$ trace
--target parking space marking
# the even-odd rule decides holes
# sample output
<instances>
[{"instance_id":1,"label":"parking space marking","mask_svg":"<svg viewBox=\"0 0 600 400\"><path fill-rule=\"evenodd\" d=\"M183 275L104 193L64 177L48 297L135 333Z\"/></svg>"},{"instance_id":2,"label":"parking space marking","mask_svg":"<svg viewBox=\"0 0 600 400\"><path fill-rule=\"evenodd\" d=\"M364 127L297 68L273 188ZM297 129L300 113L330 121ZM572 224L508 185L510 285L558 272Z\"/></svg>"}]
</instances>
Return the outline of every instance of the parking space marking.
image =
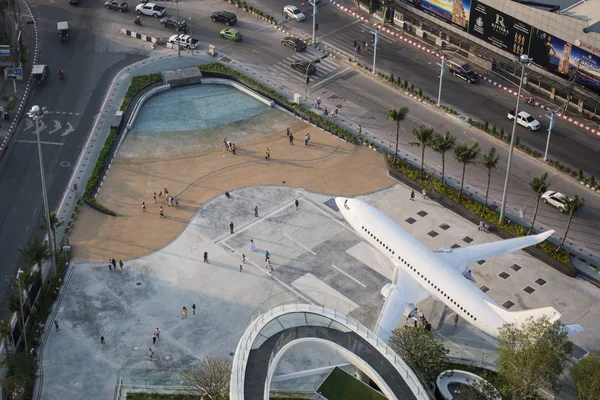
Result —
<instances>
[{"instance_id":1,"label":"parking space marking","mask_svg":"<svg viewBox=\"0 0 600 400\"><path fill-rule=\"evenodd\" d=\"M366 285L365 285L361 282L336 266L333 264L332 263L332 267L340 272L355 282L360 285L364 288L366 288Z\"/></svg>"}]
</instances>

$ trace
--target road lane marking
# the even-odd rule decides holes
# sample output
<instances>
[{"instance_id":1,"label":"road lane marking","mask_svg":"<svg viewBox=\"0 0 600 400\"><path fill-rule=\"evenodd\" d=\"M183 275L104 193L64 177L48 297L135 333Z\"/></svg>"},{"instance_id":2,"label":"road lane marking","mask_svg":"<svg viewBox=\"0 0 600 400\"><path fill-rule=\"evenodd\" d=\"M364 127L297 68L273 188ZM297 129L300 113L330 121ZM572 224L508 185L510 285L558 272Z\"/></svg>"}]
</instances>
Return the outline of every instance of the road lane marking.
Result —
<instances>
[{"instance_id":1,"label":"road lane marking","mask_svg":"<svg viewBox=\"0 0 600 400\"><path fill-rule=\"evenodd\" d=\"M299 246L303 248L305 250L309 252L314 255L316 255L317 254L310 249L299 242L288 235L286 234L283 235L287 237L287 238L294 242Z\"/></svg>"},{"instance_id":2,"label":"road lane marking","mask_svg":"<svg viewBox=\"0 0 600 400\"><path fill-rule=\"evenodd\" d=\"M318 86L322 85L327 82L335 78L344 73L350 69L350 67L348 67L343 70L327 78L322 80L318 83L312 86L311 85L311 89L314 89Z\"/></svg>"},{"instance_id":3,"label":"road lane marking","mask_svg":"<svg viewBox=\"0 0 600 400\"><path fill-rule=\"evenodd\" d=\"M328 33L324 35L317 38L317 41L320 41L319 40L335 33L341 30L342 30L346 29L352 25L355 25L360 23L363 21L357 20L350 23Z\"/></svg>"},{"instance_id":4,"label":"road lane marking","mask_svg":"<svg viewBox=\"0 0 600 400\"><path fill-rule=\"evenodd\" d=\"M358 284L365 288L366 288L366 285L365 285L361 282L344 271L332 264L332 267L340 272Z\"/></svg>"},{"instance_id":5,"label":"road lane marking","mask_svg":"<svg viewBox=\"0 0 600 400\"><path fill-rule=\"evenodd\" d=\"M59 146L63 146L64 144L65 143L53 142L41 141L41 144L55 145ZM37 141L31 140L18 140L18 142L24 143L37 144Z\"/></svg>"}]
</instances>

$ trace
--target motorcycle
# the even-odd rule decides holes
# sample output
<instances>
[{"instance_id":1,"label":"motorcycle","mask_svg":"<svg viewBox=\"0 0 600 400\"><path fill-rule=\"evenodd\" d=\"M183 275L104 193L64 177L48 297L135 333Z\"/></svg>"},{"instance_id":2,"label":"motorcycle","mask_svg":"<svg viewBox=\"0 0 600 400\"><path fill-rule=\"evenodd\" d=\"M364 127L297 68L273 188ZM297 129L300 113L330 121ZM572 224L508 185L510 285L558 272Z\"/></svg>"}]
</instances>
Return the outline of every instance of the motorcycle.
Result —
<instances>
[{"instance_id":1,"label":"motorcycle","mask_svg":"<svg viewBox=\"0 0 600 400\"><path fill-rule=\"evenodd\" d=\"M535 101L533 97L526 97L525 100L527 104L532 105L536 102Z\"/></svg>"},{"instance_id":2,"label":"motorcycle","mask_svg":"<svg viewBox=\"0 0 600 400\"><path fill-rule=\"evenodd\" d=\"M58 72L58 76L60 80L63 80L64 78L64 73L63 71L59 69Z\"/></svg>"},{"instance_id":3,"label":"motorcycle","mask_svg":"<svg viewBox=\"0 0 600 400\"><path fill-rule=\"evenodd\" d=\"M140 17L138 16L133 22L134 22L134 24L142 26L140 25L142 25Z\"/></svg>"}]
</instances>

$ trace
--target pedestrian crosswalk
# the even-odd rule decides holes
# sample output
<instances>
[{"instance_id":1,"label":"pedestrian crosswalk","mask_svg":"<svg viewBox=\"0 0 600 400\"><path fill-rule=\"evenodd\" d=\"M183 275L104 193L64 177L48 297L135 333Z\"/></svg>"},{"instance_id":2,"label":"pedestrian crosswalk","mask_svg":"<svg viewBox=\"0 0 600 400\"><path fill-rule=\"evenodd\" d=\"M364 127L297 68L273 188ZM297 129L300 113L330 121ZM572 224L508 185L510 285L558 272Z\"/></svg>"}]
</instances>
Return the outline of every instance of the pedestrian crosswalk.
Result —
<instances>
[{"instance_id":1,"label":"pedestrian crosswalk","mask_svg":"<svg viewBox=\"0 0 600 400\"><path fill-rule=\"evenodd\" d=\"M282 80L294 83L304 83L305 75L300 72L293 69L290 65L295 61L312 61L316 59L322 58L325 54L315 49L307 48L305 51L291 54L290 56L282 60L276 64L269 67L269 70ZM320 61L316 66L316 72L310 76L311 82L316 82L339 70L341 65L334 59L327 57L320 60Z\"/></svg>"},{"instance_id":2,"label":"pedestrian crosswalk","mask_svg":"<svg viewBox=\"0 0 600 400\"><path fill-rule=\"evenodd\" d=\"M372 25L362 22L358 22L351 25L340 31L335 31L335 34L325 36L317 39L325 48L330 47L337 53L346 58L350 58L354 59L354 40L360 45L360 51L355 52L357 61L365 60L372 60L373 54L373 29ZM398 43L398 39L385 32L380 31L378 47L390 45ZM367 44L367 51L364 50L365 41Z\"/></svg>"}]
</instances>

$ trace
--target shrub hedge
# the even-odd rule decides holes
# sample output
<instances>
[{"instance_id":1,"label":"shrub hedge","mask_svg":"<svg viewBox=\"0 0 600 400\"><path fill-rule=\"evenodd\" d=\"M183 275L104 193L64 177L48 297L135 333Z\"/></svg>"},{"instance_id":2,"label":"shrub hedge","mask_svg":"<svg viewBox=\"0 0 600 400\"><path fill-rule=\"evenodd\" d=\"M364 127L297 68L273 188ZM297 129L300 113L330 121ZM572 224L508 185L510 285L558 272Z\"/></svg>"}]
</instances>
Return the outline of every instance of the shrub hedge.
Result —
<instances>
[{"instance_id":1,"label":"shrub hedge","mask_svg":"<svg viewBox=\"0 0 600 400\"><path fill-rule=\"evenodd\" d=\"M107 208L96 202L94 196L102 178L106 164L110 156L112 147L117 136L118 132L118 128L111 128L110 132L101 150L91 175L87 182L83 195L84 201L89 205L99 211L109 215L116 216L115 212Z\"/></svg>"},{"instance_id":2,"label":"shrub hedge","mask_svg":"<svg viewBox=\"0 0 600 400\"><path fill-rule=\"evenodd\" d=\"M154 73L152 74L134 76L126 92L119 110L124 111L127 107L132 97L146 86L158 81L162 78L160 73Z\"/></svg>"},{"instance_id":3,"label":"shrub hedge","mask_svg":"<svg viewBox=\"0 0 600 400\"><path fill-rule=\"evenodd\" d=\"M255 90L276 102L302 113L312 121L316 122L321 126L329 129L334 134L353 144L358 144L354 134L334 123L330 120L308 109L303 106L290 101L284 96L273 89L219 62L214 63L202 64L198 66L201 71L217 73L231 76Z\"/></svg>"},{"instance_id":4,"label":"shrub hedge","mask_svg":"<svg viewBox=\"0 0 600 400\"><path fill-rule=\"evenodd\" d=\"M526 235L528 229L517 224L504 222L500 224L498 213L486 207L485 213L482 212L483 204L472 197L463 194L459 202L458 198L459 190L452 188L446 184L442 186L441 181L431 176L426 179L421 176L420 170L414 167L404 160L394 160L394 156L388 156L388 162L391 167L431 190L433 185L433 190L460 204L499 228L515 236L522 236ZM535 246L540 249L572 270L574 269L566 252L562 250L555 252L557 246L547 240Z\"/></svg>"}]
</instances>

